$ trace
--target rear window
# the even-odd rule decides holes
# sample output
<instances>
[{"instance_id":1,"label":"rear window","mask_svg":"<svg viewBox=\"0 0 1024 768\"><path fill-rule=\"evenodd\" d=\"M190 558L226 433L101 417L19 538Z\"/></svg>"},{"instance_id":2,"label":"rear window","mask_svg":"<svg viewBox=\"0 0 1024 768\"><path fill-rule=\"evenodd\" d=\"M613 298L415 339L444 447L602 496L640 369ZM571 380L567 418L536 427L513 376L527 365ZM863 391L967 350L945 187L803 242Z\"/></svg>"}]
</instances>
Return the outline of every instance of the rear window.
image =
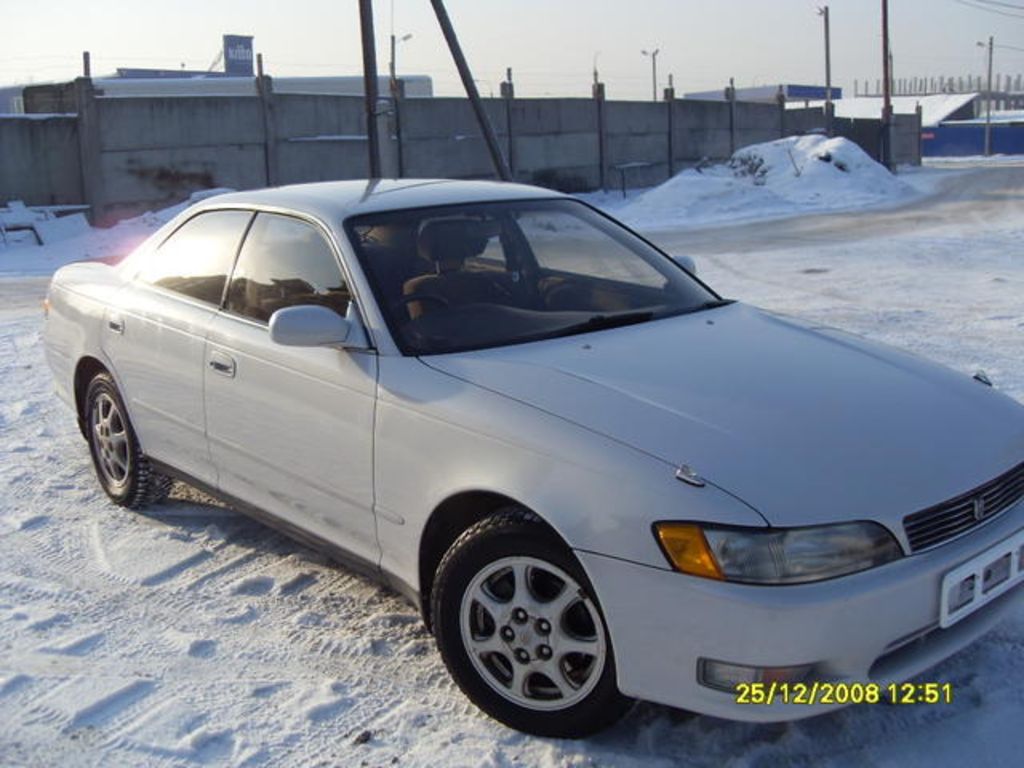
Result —
<instances>
[{"instance_id":1,"label":"rear window","mask_svg":"<svg viewBox=\"0 0 1024 768\"><path fill-rule=\"evenodd\" d=\"M231 269L243 235L252 217L252 212L231 210L201 213L187 221L157 248L146 255L137 276L142 282L172 291L215 306L220 305L228 275Z\"/></svg>"}]
</instances>

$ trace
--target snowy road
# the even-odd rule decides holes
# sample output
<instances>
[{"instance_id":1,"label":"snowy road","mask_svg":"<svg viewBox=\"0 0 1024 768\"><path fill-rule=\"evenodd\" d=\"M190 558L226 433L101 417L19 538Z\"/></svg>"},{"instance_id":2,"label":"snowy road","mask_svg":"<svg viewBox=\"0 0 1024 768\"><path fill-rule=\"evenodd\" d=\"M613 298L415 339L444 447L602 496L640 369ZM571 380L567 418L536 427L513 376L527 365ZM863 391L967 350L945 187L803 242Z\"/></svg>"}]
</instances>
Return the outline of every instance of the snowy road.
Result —
<instances>
[{"instance_id":1,"label":"snowy road","mask_svg":"<svg viewBox=\"0 0 1024 768\"><path fill-rule=\"evenodd\" d=\"M178 486L171 501L140 515L112 507L96 488L86 450L69 413L54 399L39 344L41 279L0 278L0 708L0 765L253 765L552 766L997 765L1019 762L1024 744L1024 605L988 637L929 673L926 679L954 683L956 703L937 707L866 706L791 724L755 726L694 717L652 705L640 705L613 731L585 742L542 741L504 729L476 712L453 687L414 610L389 592ZM938 199L886 212L774 221L721 230L651 232L656 243L696 255L702 276L726 295L858 332L920 353L967 372L983 366L1001 388L1024 402L1024 168L989 168L956 175Z\"/></svg>"}]
</instances>

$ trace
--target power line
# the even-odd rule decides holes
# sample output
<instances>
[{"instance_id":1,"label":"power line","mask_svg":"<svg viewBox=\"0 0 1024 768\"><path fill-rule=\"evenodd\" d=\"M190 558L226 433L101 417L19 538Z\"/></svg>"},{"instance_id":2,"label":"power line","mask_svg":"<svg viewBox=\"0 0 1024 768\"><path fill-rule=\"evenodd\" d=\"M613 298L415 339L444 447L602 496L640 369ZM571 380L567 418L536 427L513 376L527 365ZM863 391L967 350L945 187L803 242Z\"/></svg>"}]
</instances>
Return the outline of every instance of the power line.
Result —
<instances>
[{"instance_id":1,"label":"power line","mask_svg":"<svg viewBox=\"0 0 1024 768\"><path fill-rule=\"evenodd\" d=\"M1024 5L1013 3L1009 3L998 0L974 0L974 2L985 5L989 5L996 6L1024 11Z\"/></svg>"},{"instance_id":2,"label":"power line","mask_svg":"<svg viewBox=\"0 0 1024 768\"><path fill-rule=\"evenodd\" d=\"M1011 18L1024 19L1024 14L1001 10L984 5L977 4L981 0L953 0L957 3L975 9Z\"/></svg>"}]
</instances>

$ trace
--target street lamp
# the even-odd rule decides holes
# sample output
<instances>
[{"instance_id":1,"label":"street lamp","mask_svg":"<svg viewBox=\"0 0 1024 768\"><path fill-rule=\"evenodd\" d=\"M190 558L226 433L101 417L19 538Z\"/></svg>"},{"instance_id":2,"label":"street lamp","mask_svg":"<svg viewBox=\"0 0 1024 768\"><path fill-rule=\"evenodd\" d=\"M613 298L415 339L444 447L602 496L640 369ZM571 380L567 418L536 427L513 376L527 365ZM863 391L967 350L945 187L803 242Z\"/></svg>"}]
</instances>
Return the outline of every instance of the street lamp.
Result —
<instances>
[{"instance_id":1,"label":"street lamp","mask_svg":"<svg viewBox=\"0 0 1024 768\"><path fill-rule=\"evenodd\" d=\"M986 111L985 140L984 154L987 156L991 155L992 145L991 123L992 111L992 83L993 61L994 37L990 36L987 44L983 42L977 42L977 47L988 48L988 61Z\"/></svg>"},{"instance_id":2,"label":"street lamp","mask_svg":"<svg viewBox=\"0 0 1024 768\"><path fill-rule=\"evenodd\" d=\"M390 36L390 61L389 65L390 85L393 95L397 90L396 59L396 49L398 43L406 42L414 36L410 33L397 38L393 32Z\"/></svg>"},{"instance_id":3,"label":"street lamp","mask_svg":"<svg viewBox=\"0 0 1024 768\"><path fill-rule=\"evenodd\" d=\"M652 100L657 101L657 57L661 49L655 49L649 53L646 49L641 51L642 55L646 56L651 58L652 66Z\"/></svg>"}]
</instances>

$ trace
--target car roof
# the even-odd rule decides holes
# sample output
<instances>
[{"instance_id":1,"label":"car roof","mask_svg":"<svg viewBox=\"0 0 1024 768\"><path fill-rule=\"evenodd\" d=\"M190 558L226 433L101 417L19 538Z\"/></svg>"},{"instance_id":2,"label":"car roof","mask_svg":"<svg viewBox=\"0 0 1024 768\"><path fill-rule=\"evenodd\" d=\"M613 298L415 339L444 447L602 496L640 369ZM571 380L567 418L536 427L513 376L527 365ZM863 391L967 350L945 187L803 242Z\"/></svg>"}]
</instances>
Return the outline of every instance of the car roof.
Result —
<instances>
[{"instance_id":1,"label":"car roof","mask_svg":"<svg viewBox=\"0 0 1024 768\"><path fill-rule=\"evenodd\" d=\"M358 214L441 205L527 199L561 198L568 197L559 192L521 184L503 182L432 179L377 179L322 182L229 193L208 198L192 210L232 207L268 207L305 212L330 221L337 221Z\"/></svg>"}]
</instances>

